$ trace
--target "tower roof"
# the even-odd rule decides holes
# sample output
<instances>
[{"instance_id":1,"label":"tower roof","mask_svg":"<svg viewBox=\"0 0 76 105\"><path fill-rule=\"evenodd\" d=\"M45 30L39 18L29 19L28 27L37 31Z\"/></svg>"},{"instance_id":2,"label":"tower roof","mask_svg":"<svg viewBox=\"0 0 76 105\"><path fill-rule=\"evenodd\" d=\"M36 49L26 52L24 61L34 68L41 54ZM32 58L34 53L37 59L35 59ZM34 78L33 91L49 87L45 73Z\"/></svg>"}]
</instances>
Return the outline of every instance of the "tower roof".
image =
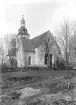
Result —
<instances>
[{"instance_id":1,"label":"tower roof","mask_svg":"<svg viewBox=\"0 0 76 105\"><path fill-rule=\"evenodd\" d=\"M22 14L22 18L20 22L20 28L18 30L18 35L28 35L29 36L27 29L25 26L24 14L23 16Z\"/></svg>"},{"instance_id":2,"label":"tower roof","mask_svg":"<svg viewBox=\"0 0 76 105\"><path fill-rule=\"evenodd\" d=\"M25 25L24 15L22 15L22 18L20 22L22 26L26 26Z\"/></svg>"}]
</instances>

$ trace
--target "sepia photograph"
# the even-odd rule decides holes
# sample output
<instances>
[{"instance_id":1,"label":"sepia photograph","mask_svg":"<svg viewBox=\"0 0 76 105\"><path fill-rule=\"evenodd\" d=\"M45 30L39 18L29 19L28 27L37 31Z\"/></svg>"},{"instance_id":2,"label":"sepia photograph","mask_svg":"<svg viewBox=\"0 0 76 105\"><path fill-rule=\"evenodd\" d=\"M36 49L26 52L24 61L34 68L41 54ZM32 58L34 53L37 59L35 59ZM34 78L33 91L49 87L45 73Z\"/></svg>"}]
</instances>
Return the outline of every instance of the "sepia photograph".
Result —
<instances>
[{"instance_id":1,"label":"sepia photograph","mask_svg":"<svg viewBox=\"0 0 76 105\"><path fill-rule=\"evenodd\" d=\"M12 0L3 0L0 4L0 105L76 105L76 40L76 0Z\"/></svg>"}]
</instances>

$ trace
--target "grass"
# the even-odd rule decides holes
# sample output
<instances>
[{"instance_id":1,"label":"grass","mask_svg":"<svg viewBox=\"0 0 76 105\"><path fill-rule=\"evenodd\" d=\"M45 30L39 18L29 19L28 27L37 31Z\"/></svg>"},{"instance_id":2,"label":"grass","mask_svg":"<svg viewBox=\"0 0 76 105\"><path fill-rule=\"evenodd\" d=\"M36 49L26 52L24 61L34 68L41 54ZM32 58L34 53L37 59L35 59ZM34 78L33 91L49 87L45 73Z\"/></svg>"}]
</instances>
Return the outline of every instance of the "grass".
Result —
<instances>
[{"instance_id":1,"label":"grass","mask_svg":"<svg viewBox=\"0 0 76 105\"><path fill-rule=\"evenodd\" d=\"M47 93L47 95L50 94L50 95L53 94L56 96L56 93L57 95L60 91L63 95L64 93L68 94L68 92L72 92L73 88L74 90L76 85L76 82L73 82L74 80L75 77L76 79L76 77L75 73L72 72L68 78L67 78L66 74L65 76L59 74L59 77L58 74L53 74L52 78L51 76L46 76L38 77L37 79L37 76L28 78L23 78L25 77L19 78L6 78L8 79L8 83L6 79L3 80L6 82L7 85L7 83L10 84L9 86L10 88L7 87L7 91L6 88L4 92L8 93L9 91L11 94L12 90L13 90L13 91L27 87L27 86L35 88L39 88L42 89L40 94L36 96L30 97L22 101L25 102L26 100L27 104L28 105L46 105L47 100L46 102L44 97L44 103L41 99L40 101L41 96L44 96L42 95L46 96ZM3 105L18 105L18 103L19 99L13 99L10 97L5 97L2 99L2 103L6 103ZM58 105L60 105L56 103L66 103L62 105L70 105L69 103L65 102L63 101L65 100L60 100L58 101L53 101L55 102L50 105ZM68 89L67 85L68 81L66 80L68 80L72 81L73 83L74 87L73 87L69 89ZM55 73L56 72L52 72L50 73ZM49 99L48 98L49 102L48 103L50 102L51 103ZM13 84L14 84L16 85L11 85ZM56 77L54 76L56 75ZM51 104L47 104L49 105Z\"/></svg>"},{"instance_id":2,"label":"grass","mask_svg":"<svg viewBox=\"0 0 76 105\"><path fill-rule=\"evenodd\" d=\"M65 74L65 70L60 71L58 70L51 70L47 71L30 71L20 72L16 72L4 73L0 73L0 76L3 77L9 77L7 78L12 77L21 77L32 76L30 77L37 76L52 76L50 77L55 78Z\"/></svg>"}]
</instances>

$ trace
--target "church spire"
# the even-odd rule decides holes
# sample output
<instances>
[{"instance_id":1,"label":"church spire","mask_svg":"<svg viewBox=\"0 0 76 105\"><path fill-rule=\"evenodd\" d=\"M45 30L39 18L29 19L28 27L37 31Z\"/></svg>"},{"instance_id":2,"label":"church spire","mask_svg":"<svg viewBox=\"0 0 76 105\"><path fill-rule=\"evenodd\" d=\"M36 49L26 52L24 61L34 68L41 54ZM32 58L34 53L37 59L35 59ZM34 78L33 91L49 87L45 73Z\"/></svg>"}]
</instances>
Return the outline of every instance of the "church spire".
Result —
<instances>
[{"instance_id":1,"label":"church spire","mask_svg":"<svg viewBox=\"0 0 76 105\"><path fill-rule=\"evenodd\" d=\"M22 18L20 22L21 24L21 26L25 26L24 14L23 16L22 14Z\"/></svg>"},{"instance_id":2,"label":"church spire","mask_svg":"<svg viewBox=\"0 0 76 105\"><path fill-rule=\"evenodd\" d=\"M27 29L25 25L25 22L24 15L22 15L22 18L20 22L20 28L18 30L18 35L21 36L28 38L29 38L30 34L29 36Z\"/></svg>"}]
</instances>

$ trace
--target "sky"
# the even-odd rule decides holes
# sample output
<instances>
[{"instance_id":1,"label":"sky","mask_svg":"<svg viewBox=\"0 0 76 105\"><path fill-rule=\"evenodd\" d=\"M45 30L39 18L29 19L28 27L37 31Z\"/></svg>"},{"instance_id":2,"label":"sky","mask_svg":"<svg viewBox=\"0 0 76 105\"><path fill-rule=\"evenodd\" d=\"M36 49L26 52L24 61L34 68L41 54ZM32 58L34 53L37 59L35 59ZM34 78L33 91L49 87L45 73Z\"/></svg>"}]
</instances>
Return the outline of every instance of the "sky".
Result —
<instances>
[{"instance_id":1,"label":"sky","mask_svg":"<svg viewBox=\"0 0 76 105\"><path fill-rule=\"evenodd\" d=\"M55 35L55 30L57 30L62 23L65 17L66 18L69 20L76 20L76 0L2 0L2 3L0 0L0 37L2 37L6 35L6 34L13 33L18 33L18 30L20 26L20 21L22 17L23 14L24 16L24 17L26 24L25 24L29 34L30 34L31 39L32 38L39 35L48 30Z\"/></svg>"}]
</instances>

